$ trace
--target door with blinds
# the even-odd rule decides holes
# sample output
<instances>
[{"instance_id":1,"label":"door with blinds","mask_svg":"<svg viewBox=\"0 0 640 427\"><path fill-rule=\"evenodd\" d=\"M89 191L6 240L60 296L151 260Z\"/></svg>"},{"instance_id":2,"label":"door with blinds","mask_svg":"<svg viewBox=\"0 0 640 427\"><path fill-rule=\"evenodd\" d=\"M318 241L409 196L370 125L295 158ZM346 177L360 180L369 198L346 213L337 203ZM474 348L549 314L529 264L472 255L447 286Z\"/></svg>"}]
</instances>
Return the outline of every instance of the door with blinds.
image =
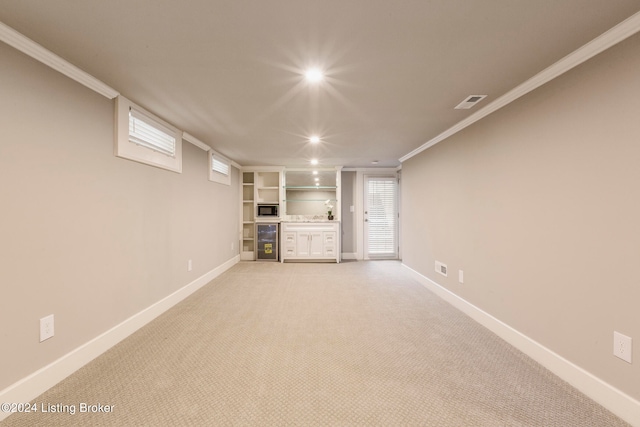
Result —
<instances>
[{"instance_id":1,"label":"door with blinds","mask_svg":"<svg viewBox=\"0 0 640 427\"><path fill-rule=\"evenodd\" d=\"M398 259L398 182L396 176L365 176L364 219L364 237L365 259Z\"/></svg>"}]
</instances>

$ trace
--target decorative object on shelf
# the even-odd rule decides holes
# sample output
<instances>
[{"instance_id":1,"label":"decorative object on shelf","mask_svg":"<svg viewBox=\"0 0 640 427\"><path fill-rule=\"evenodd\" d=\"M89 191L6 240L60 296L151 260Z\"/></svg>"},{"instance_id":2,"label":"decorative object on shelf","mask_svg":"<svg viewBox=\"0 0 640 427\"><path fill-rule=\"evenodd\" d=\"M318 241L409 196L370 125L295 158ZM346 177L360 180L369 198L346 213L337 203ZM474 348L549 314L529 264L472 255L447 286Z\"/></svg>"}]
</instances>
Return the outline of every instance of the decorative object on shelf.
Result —
<instances>
[{"instance_id":1,"label":"decorative object on shelf","mask_svg":"<svg viewBox=\"0 0 640 427\"><path fill-rule=\"evenodd\" d=\"M326 207L327 205L328 213L328 220L333 220L334 218L333 214L332 216L332 211L334 206L331 203L330 205L330 200L327 200L325 203Z\"/></svg>"}]
</instances>

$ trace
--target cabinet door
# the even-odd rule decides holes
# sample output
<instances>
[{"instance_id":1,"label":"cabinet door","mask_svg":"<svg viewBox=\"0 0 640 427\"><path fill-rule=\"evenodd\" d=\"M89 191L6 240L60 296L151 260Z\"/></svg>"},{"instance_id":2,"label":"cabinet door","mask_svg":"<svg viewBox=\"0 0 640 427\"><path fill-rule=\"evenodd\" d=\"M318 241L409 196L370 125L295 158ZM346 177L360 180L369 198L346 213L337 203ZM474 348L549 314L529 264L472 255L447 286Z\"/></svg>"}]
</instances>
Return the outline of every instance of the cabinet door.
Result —
<instances>
[{"instance_id":1,"label":"cabinet door","mask_svg":"<svg viewBox=\"0 0 640 427\"><path fill-rule=\"evenodd\" d=\"M323 234L320 230L311 232L310 245L310 257L322 257L324 252L323 248L324 246L323 238Z\"/></svg>"},{"instance_id":2,"label":"cabinet door","mask_svg":"<svg viewBox=\"0 0 640 427\"><path fill-rule=\"evenodd\" d=\"M336 232L323 232L323 242L324 256L329 257L336 257L337 247L336 236L337 236Z\"/></svg>"},{"instance_id":3,"label":"cabinet door","mask_svg":"<svg viewBox=\"0 0 640 427\"><path fill-rule=\"evenodd\" d=\"M282 249L283 253L286 257L292 257L296 255L296 232L285 232L283 235Z\"/></svg>"},{"instance_id":4,"label":"cabinet door","mask_svg":"<svg viewBox=\"0 0 640 427\"><path fill-rule=\"evenodd\" d=\"M311 232L302 231L301 233L300 231L296 233L296 256L301 257L308 256L310 255L309 250L311 236Z\"/></svg>"}]
</instances>

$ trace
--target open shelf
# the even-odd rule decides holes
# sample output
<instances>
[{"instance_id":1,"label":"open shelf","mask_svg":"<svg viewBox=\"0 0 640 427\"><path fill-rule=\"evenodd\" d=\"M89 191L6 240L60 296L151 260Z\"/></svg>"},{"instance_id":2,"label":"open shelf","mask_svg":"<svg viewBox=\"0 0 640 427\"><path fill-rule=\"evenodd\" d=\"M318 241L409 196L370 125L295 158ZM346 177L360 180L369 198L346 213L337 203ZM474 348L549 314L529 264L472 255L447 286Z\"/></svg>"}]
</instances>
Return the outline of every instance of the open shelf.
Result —
<instances>
[{"instance_id":1,"label":"open shelf","mask_svg":"<svg viewBox=\"0 0 640 427\"><path fill-rule=\"evenodd\" d=\"M282 202L282 172L273 168L264 168L267 170L261 170L258 167L256 171L243 170L241 175L242 185L240 189L241 229L241 235L239 240L241 260L254 260L257 253L258 240L256 234L256 224L262 221L271 221L280 219L272 217L263 218L256 216L257 212L257 206L260 204L267 204L280 205Z\"/></svg>"}]
</instances>

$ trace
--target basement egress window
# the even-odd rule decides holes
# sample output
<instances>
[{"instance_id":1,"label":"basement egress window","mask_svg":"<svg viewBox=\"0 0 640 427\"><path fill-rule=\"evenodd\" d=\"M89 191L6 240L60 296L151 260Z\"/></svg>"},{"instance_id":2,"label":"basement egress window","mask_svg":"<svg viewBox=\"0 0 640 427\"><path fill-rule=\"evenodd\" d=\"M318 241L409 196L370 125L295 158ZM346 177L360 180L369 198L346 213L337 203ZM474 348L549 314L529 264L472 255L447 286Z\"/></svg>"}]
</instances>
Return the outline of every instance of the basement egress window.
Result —
<instances>
[{"instance_id":1,"label":"basement egress window","mask_svg":"<svg viewBox=\"0 0 640 427\"><path fill-rule=\"evenodd\" d=\"M131 108L129 110L129 142L136 144L141 145L150 149L175 158L176 137L171 135L171 131L164 129L162 125L151 120L140 112Z\"/></svg>"},{"instance_id":2,"label":"basement egress window","mask_svg":"<svg viewBox=\"0 0 640 427\"><path fill-rule=\"evenodd\" d=\"M230 185L230 169L231 163L229 160L212 150L209 150L209 181L216 182L221 184Z\"/></svg>"},{"instance_id":3,"label":"basement egress window","mask_svg":"<svg viewBox=\"0 0 640 427\"><path fill-rule=\"evenodd\" d=\"M180 173L182 172L182 132L173 126L158 117L138 106L121 95L116 100L116 129L115 146L116 156Z\"/></svg>"}]
</instances>

